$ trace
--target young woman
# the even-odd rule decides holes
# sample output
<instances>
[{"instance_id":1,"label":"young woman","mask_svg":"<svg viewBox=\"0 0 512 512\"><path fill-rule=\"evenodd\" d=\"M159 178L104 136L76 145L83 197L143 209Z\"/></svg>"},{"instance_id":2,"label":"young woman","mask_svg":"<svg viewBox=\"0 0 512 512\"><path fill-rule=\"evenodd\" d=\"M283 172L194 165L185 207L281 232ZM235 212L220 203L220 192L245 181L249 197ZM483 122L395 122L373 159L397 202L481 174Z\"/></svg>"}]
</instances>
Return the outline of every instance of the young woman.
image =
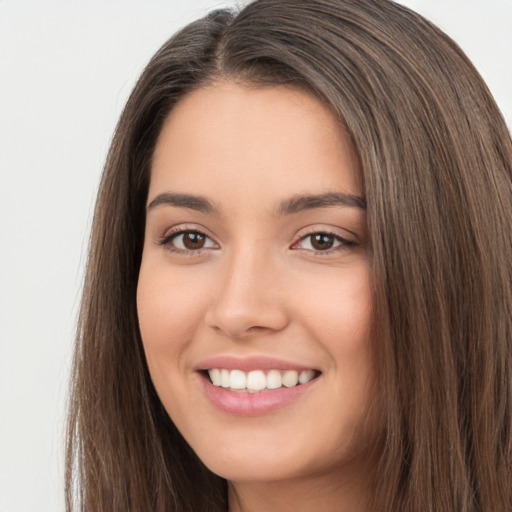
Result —
<instances>
[{"instance_id":1,"label":"young woman","mask_svg":"<svg viewBox=\"0 0 512 512\"><path fill-rule=\"evenodd\" d=\"M183 29L161 48L145 69L122 114L106 164L96 207L76 351L68 439L67 510L107 511L390 511L489 512L512 510L512 143L501 115L476 71L454 42L420 16L388 0L257 0L236 13L217 11Z\"/></svg>"}]
</instances>

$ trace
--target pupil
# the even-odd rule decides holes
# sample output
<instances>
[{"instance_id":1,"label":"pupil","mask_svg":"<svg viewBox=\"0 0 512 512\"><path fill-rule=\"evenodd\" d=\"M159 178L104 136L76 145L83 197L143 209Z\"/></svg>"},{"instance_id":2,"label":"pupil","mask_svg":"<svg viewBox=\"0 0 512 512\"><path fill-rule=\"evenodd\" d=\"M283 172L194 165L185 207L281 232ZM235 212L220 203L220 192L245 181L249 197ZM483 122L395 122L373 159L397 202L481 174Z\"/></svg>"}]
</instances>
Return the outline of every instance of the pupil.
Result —
<instances>
[{"instance_id":1,"label":"pupil","mask_svg":"<svg viewBox=\"0 0 512 512\"><path fill-rule=\"evenodd\" d=\"M186 233L183 238L183 242L185 246L189 249L198 249L203 247L204 243L204 239L205 237L199 233L195 233L193 232L191 233Z\"/></svg>"},{"instance_id":2,"label":"pupil","mask_svg":"<svg viewBox=\"0 0 512 512\"><path fill-rule=\"evenodd\" d=\"M316 234L312 236L312 245L315 249L322 250L326 250L331 248L333 244L333 238L331 235L323 234Z\"/></svg>"}]
</instances>

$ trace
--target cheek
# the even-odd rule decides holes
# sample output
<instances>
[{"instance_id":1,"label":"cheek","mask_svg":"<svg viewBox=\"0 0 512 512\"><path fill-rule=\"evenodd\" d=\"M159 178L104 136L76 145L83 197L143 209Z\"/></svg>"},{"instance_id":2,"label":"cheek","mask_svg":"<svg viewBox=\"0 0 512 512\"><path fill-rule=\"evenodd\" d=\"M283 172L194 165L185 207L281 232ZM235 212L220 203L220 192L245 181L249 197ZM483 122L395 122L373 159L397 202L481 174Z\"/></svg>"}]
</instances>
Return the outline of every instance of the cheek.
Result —
<instances>
[{"instance_id":1,"label":"cheek","mask_svg":"<svg viewBox=\"0 0 512 512\"><path fill-rule=\"evenodd\" d=\"M376 375L373 354L373 303L369 277L369 271L366 265L361 265L344 274L340 272L335 279L327 278L309 283L307 295L303 304L303 326L322 347L329 358L328 367L334 371L327 371L325 376L340 406L339 413L343 415L351 415L356 423L365 416L372 400L372 388L375 384ZM340 425L345 423L337 416L335 421Z\"/></svg>"},{"instance_id":2,"label":"cheek","mask_svg":"<svg viewBox=\"0 0 512 512\"><path fill-rule=\"evenodd\" d=\"M303 284L303 288L308 290L308 294L303 294L301 309L305 322L314 333L318 339L329 345L330 352L334 354L341 352L348 354L362 352L366 353L370 342L373 313L373 303L369 277L369 270L366 264L360 266L334 276L325 275L322 279L316 279Z\"/></svg>"},{"instance_id":3,"label":"cheek","mask_svg":"<svg viewBox=\"0 0 512 512\"><path fill-rule=\"evenodd\" d=\"M170 360L177 363L181 360L179 356L193 337L194 333L204 316L204 294L185 279L180 279L179 275L173 275L164 269L160 273L155 266L142 265L137 290L137 304L139 324L144 348L150 371L153 377L156 369L162 364L168 365Z\"/></svg>"}]
</instances>

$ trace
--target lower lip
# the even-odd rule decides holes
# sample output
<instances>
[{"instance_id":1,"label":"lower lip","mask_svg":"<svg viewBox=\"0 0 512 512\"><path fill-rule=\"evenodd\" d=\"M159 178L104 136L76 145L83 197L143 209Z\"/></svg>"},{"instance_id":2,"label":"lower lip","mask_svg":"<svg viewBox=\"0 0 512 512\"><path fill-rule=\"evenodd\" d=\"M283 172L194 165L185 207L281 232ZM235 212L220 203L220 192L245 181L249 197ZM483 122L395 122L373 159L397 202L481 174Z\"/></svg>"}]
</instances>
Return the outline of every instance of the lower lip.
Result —
<instances>
[{"instance_id":1,"label":"lower lip","mask_svg":"<svg viewBox=\"0 0 512 512\"><path fill-rule=\"evenodd\" d=\"M288 388L284 387L272 390L266 390L259 392L252 393L231 391L219 386L214 386L205 376L201 375L201 379L206 395L215 406L222 411L229 414L241 416L257 416L267 414L292 403L303 397L315 384L319 380L320 376L315 378L307 383Z\"/></svg>"}]
</instances>

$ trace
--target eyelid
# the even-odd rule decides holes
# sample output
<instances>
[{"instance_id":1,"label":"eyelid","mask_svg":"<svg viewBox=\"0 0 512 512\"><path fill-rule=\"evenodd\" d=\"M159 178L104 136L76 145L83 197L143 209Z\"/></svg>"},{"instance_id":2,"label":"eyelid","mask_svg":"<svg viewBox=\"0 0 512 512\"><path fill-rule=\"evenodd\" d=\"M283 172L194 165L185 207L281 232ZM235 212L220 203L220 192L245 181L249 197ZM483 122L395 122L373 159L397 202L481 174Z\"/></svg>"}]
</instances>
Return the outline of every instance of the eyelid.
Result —
<instances>
[{"instance_id":1,"label":"eyelid","mask_svg":"<svg viewBox=\"0 0 512 512\"><path fill-rule=\"evenodd\" d=\"M303 229L298 234L296 239L289 248L293 250L300 250L318 255L326 255L341 251L360 244L358 236L352 232L347 230L342 230L351 234L349 238L341 233L341 228L328 227L319 225L314 225ZM209 230L197 225L181 224L167 229L164 235L156 240L157 244L166 247L170 252L192 256L201 254L206 251L220 249L219 243L209 234ZM171 241L181 235L187 233L198 233L213 243L214 247L203 247L196 249L182 249L172 245ZM325 250L319 249L308 249L297 246L311 235L322 234L330 236L336 239L339 243L333 247Z\"/></svg>"},{"instance_id":2,"label":"eyelid","mask_svg":"<svg viewBox=\"0 0 512 512\"><path fill-rule=\"evenodd\" d=\"M322 233L329 234L352 243L357 244L361 243L361 239L359 234L354 231L336 226L332 226L327 224L312 224L301 229L297 233L297 241L302 238L309 235L313 234Z\"/></svg>"},{"instance_id":3,"label":"eyelid","mask_svg":"<svg viewBox=\"0 0 512 512\"><path fill-rule=\"evenodd\" d=\"M359 245L358 240L354 240L342 235L339 231L334 228L327 228L324 226L310 226L304 233L304 231L299 234L295 242L294 241L290 249L301 250L313 253L316 255L326 255L341 251L353 246ZM322 234L331 236L341 243L329 249L323 250L306 249L297 247L298 244L309 237L316 234ZM354 238L358 238L356 235L350 232Z\"/></svg>"},{"instance_id":4,"label":"eyelid","mask_svg":"<svg viewBox=\"0 0 512 512\"><path fill-rule=\"evenodd\" d=\"M206 229L193 225L179 225L168 229L162 237L157 240L158 245L165 246L170 252L178 254L193 256L201 254L206 251L209 251L220 248L219 244L215 241L213 237L209 235ZM181 249L171 245L172 240L185 233L198 233L214 243L215 247L210 247L195 249Z\"/></svg>"}]
</instances>

